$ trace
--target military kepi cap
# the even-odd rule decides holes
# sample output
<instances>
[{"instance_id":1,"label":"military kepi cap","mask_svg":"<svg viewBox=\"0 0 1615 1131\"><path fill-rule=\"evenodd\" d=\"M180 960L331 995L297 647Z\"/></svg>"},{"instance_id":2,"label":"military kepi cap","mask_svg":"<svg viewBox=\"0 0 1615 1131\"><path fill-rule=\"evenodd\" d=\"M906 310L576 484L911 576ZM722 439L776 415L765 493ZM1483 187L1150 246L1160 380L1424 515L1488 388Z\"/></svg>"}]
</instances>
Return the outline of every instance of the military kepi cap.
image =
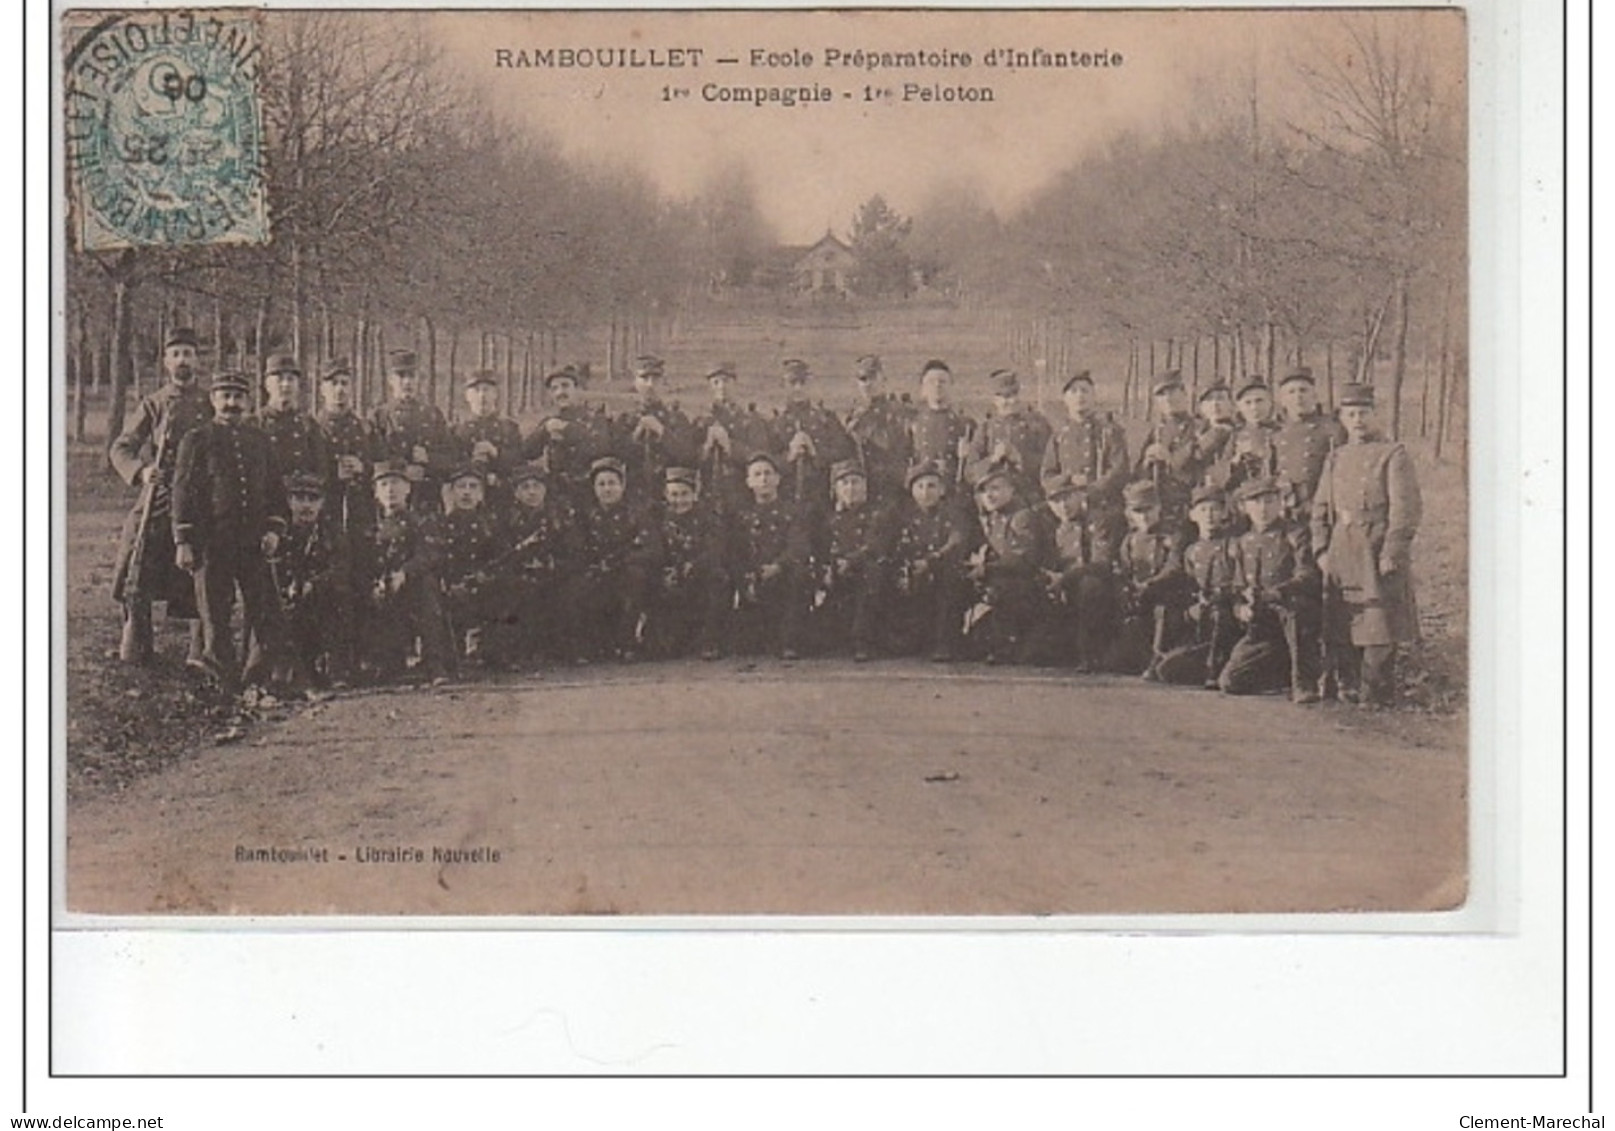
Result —
<instances>
[{"instance_id":1,"label":"military kepi cap","mask_svg":"<svg viewBox=\"0 0 1615 1131\"><path fill-rule=\"evenodd\" d=\"M1049 489L1047 493L1048 497L1052 499L1086 492L1089 487L1088 477L1080 473L1074 473L1063 478Z\"/></svg>"},{"instance_id":2,"label":"military kepi cap","mask_svg":"<svg viewBox=\"0 0 1615 1131\"><path fill-rule=\"evenodd\" d=\"M353 371L350 361L345 357L330 359L325 363L322 373L322 380L331 381L341 377L353 377Z\"/></svg>"},{"instance_id":3,"label":"military kepi cap","mask_svg":"<svg viewBox=\"0 0 1615 1131\"><path fill-rule=\"evenodd\" d=\"M285 480L285 487L288 495L316 496L323 496L325 492L325 485L323 479L317 474L304 470L297 470L287 476Z\"/></svg>"},{"instance_id":4,"label":"military kepi cap","mask_svg":"<svg viewBox=\"0 0 1615 1131\"><path fill-rule=\"evenodd\" d=\"M1279 482L1273 477L1264 476L1248 480L1239 487L1236 493L1238 501L1243 502L1259 498L1268 495L1278 495L1282 493Z\"/></svg>"},{"instance_id":5,"label":"military kepi cap","mask_svg":"<svg viewBox=\"0 0 1615 1131\"><path fill-rule=\"evenodd\" d=\"M265 376L273 376L287 374L301 377L301 369L295 357L288 353L277 353L268 358L265 365Z\"/></svg>"},{"instance_id":6,"label":"military kepi cap","mask_svg":"<svg viewBox=\"0 0 1615 1131\"><path fill-rule=\"evenodd\" d=\"M1132 510L1145 510L1158 506L1160 502L1158 489L1152 481L1140 480L1127 485L1123 492L1123 500L1126 508Z\"/></svg>"},{"instance_id":7,"label":"military kepi cap","mask_svg":"<svg viewBox=\"0 0 1615 1131\"><path fill-rule=\"evenodd\" d=\"M418 356L414 351L401 349L390 351L389 355L389 371L394 373L415 371L418 366Z\"/></svg>"},{"instance_id":8,"label":"military kepi cap","mask_svg":"<svg viewBox=\"0 0 1615 1131\"><path fill-rule=\"evenodd\" d=\"M1375 403L1374 387L1370 385L1353 383L1345 386L1338 402L1340 406L1355 406L1374 407Z\"/></svg>"},{"instance_id":9,"label":"military kepi cap","mask_svg":"<svg viewBox=\"0 0 1615 1131\"><path fill-rule=\"evenodd\" d=\"M389 478L400 478L408 480L407 465L404 460L391 459L377 462L373 467L371 477L374 482Z\"/></svg>"},{"instance_id":10,"label":"military kepi cap","mask_svg":"<svg viewBox=\"0 0 1615 1131\"><path fill-rule=\"evenodd\" d=\"M990 459L975 460L967 469L967 476L974 490L979 491L995 479L1002 478L1012 483L1013 477L1007 465L1003 461Z\"/></svg>"},{"instance_id":11,"label":"military kepi cap","mask_svg":"<svg viewBox=\"0 0 1615 1131\"><path fill-rule=\"evenodd\" d=\"M536 480L548 484L548 475L542 465L537 463L525 463L515 468L509 475L509 481L513 487L525 482Z\"/></svg>"},{"instance_id":12,"label":"military kepi cap","mask_svg":"<svg viewBox=\"0 0 1615 1131\"><path fill-rule=\"evenodd\" d=\"M846 478L856 476L862 478L866 477L866 473L857 459L843 459L834 462L831 466L830 473L830 480L833 485Z\"/></svg>"},{"instance_id":13,"label":"military kepi cap","mask_svg":"<svg viewBox=\"0 0 1615 1131\"><path fill-rule=\"evenodd\" d=\"M936 460L926 460L915 464L908 469L905 482L908 487L912 487L916 481L927 476L934 476L946 482L943 466Z\"/></svg>"},{"instance_id":14,"label":"military kepi cap","mask_svg":"<svg viewBox=\"0 0 1615 1131\"><path fill-rule=\"evenodd\" d=\"M877 355L867 354L855 359L855 377L859 380L871 380L881 373L882 367L881 359Z\"/></svg>"},{"instance_id":15,"label":"military kepi cap","mask_svg":"<svg viewBox=\"0 0 1615 1131\"><path fill-rule=\"evenodd\" d=\"M729 362L723 362L711 369L706 375L707 380L711 381L717 379L722 378L732 381L738 380L738 378L734 364Z\"/></svg>"},{"instance_id":16,"label":"military kepi cap","mask_svg":"<svg viewBox=\"0 0 1615 1131\"><path fill-rule=\"evenodd\" d=\"M467 389L483 385L499 385L498 375L492 369L477 369L468 376L464 384Z\"/></svg>"},{"instance_id":17,"label":"military kepi cap","mask_svg":"<svg viewBox=\"0 0 1615 1131\"><path fill-rule=\"evenodd\" d=\"M604 472L613 472L620 478L626 480L626 466L622 460L610 456L597 459L591 463L589 474L591 481Z\"/></svg>"},{"instance_id":18,"label":"military kepi cap","mask_svg":"<svg viewBox=\"0 0 1615 1131\"><path fill-rule=\"evenodd\" d=\"M1191 498L1191 507L1210 502L1225 504L1227 500L1226 493L1223 488L1214 484L1202 484L1193 491Z\"/></svg>"},{"instance_id":19,"label":"military kepi cap","mask_svg":"<svg viewBox=\"0 0 1615 1131\"><path fill-rule=\"evenodd\" d=\"M1061 393L1065 392L1077 383L1084 383L1093 389L1094 383L1090 370L1084 369L1072 374L1065 379L1061 386Z\"/></svg>"},{"instance_id":20,"label":"military kepi cap","mask_svg":"<svg viewBox=\"0 0 1615 1131\"><path fill-rule=\"evenodd\" d=\"M1254 391L1269 392L1268 387L1264 380L1259 377L1253 377L1239 387L1236 394L1236 400L1242 399L1249 393Z\"/></svg>"},{"instance_id":21,"label":"military kepi cap","mask_svg":"<svg viewBox=\"0 0 1615 1131\"><path fill-rule=\"evenodd\" d=\"M1303 382L1310 385L1315 385L1315 380L1312 371L1309 367L1302 366L1294 369L1287 373L1279 383L1280 388L1293 382Z\"/></svg>"},{"instance_id":22,"label":"military kepi cap","mask_svg":"<svg viewBox=\"0 0 1615 1131\"><path fill-rule=\"evenodd\" d=\"M776 457L770 452L763 450L753 451L747 458L745 465L747 469L760 462L769 464L776 472L780 471L780 464Z\"/></svg>"},{"instance_id":23,"label":"military kepi cap","mask_svg":"<svg viewBox=\"0 0 1615 1131\"><path fill-rule=\"evenodd\" d=\"M1020 390L1020 384L1018 374L1012 369L999 369L992 372L989 378L993 394L999 396L1013 396L1018 394Z\"/></svg>"},{"instance_id":24,"label":"military kepi cap","mask_svg":"<svg viewBox=\"0 0 1615 1131\"><path fill-rule=\"evenodd\" d=\"M583 384L583 379L577 367L573 365L565 365L551 371L545 376L544 381L546 388L550 387L556 380L568 379L579 385Z\"/></svg>"},{"instance_id":25,"label":"military kepi cap","mask_svg":"<svg viewBox=\"0 0 1615 1131\"><path fill-rule=\"evenodd\" d=\"M1184 385L1181 376L1181 372L1177 370L1168 370L1158 376L1152 390L1152 394L1159 396L1176 389L1182 389Z\"/></svg>"},{"instance_id":26,"label":"military kepi cap","mask_svg":"<svg viewBox=\"0 0 1615 1131\"><path fill-rule=\"evenodd\" d=\"M179 327L170 330L166 336L163 345L164 349L180 346L188 346L194 348L199 348L200 344L196 331L188 327Z\"/></svg>"},{"instance_id":27,"label":"military kepi cap","mask_svg":"<svg viewBox=\"0 0 1615 1131\"><path fill-rule=\"evenodd\" d=\"M806 381L810 375L810 369L807 363L800 359L792 358L784 360L781 364L782 372L786 380L792 382L799 382Z\"/></svg>"},{"instance_id":28,"label":"military kepi cap","mask_svg":"<svg viewBox=\"0 0 1615 1131\"><path fill-rule=\"evenodd\" d=\"M225 391L234 391L244 393L251 393L251 386L245 375L236 370L222 370L215 375L210 385L210 392Z\"/></svg>"},{"instance_id":29,"label":"military kepi cap","mask_svg":"<svg viewBox=\"0 0 1615 1131\"><path fill-rule=\"evenodd\" d=\"M1231 390L1226 383L1218 382L1204 388L1199 394L1197 400L1201 404L1215 395L1231 395Z\"/></svg>"},{"instance_id":30,"label":"military kepi cap","mask_svg":"<svg viewBox=\"0 0 1615 1131\"><path fill-rule=\"evenodd\" d=\"M677 483L687 485L693 490L698 488L698 477L696 472L690 468L680 467L668 467L664 473L665 483L669 485Z\"/></svg>"},{"instance_id":31,"label":"military kepi cap","mask_svg":"<svg viewBox=\"0 0 1615 1131\"><path fill-rule=\"evenodd\" d=\"M633 361L633 373L635 377L662 377L665 371L665 362L660 358L653 355L641 355Z\"/></svg>"},{"instance_id":32,"label":"military kepi cap","mask_svg":"<svg viewBox=\"0 0 1615 1131\"><path fill-rule=\"evenodd\" d=\"M477 464L468 462L455 467L447 477L446 483L453 484L465 479L475 479L481 483L486 483L485 473Z\"/></svg>"}]
</instances>

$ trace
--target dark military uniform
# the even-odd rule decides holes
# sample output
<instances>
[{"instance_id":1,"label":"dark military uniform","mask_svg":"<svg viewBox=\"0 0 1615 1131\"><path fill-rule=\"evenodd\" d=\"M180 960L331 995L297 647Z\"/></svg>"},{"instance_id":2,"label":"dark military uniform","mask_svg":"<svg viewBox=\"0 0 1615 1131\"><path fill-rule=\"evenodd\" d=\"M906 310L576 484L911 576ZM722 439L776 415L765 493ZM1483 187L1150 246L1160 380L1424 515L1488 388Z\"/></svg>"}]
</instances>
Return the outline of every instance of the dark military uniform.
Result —
<instances>
[{"instance_id":1,"label":"dark military uniform","mask_svg":"<svg viewBox=\"0 0 1615 1131\"><path fill-rule=\"evenodd\" d=\"M654 535L639 509L625 500L608 508L592 500L578 514L579 571L571 581L566 602L568 645L575 660L636 656L639 647L638 632L650 570L654 563Z\"/></svg>"},{"instance_id":2,"label":"dark military uniform","mask_svg":"<svg viewBox=\"0 0 1615 1131\"><path fill-rule=\"evenodd\" d=\"M157 467L142 541L139 537L146 489L124 523L113 581L113 599L125 605L125 660L148 658L152 649L151 604L163 600L169 616L189 619L198 616L193 578L175 565L171 515L171 483L179 445L186 433L212 419L213 411L207 394L192 383L169 382L141 400L135 418L110 446L109 459L115 471L129 485L138 485L143 468L154 463ZM141 540L138 587L129 586L137 540ZM192 660L200 660L200 629L193 631Z\"/></svg>"},{"instance_id":3,"label":"dark military uniform","mask_svg":"<svg viewBox=\"0 0 1615 1131\"><path fill-rule=\"evenodd\" d=\"M783 495L814 510L823 510L827 497L829 467L835 462L852 457L855 453L852 439L838 418L822 406L805 401L787 402L773 422L771 449L779 458L783 481L781 489ZM790 442L799 433L807 434L812 443L812 451L794 462L789 457Z\"/></svg>"},{"instance_id":4,"label":"dark military uniform","mask_svg":"<svg viewBox=\"0 0 1615 1131\"><path fill-rule=\"evenodd\" d=\"M256 415L255 422L269 440L272 462L281 480L299 471L324 477L330 469L331 461L324 432L313 416L297 407L290 406L278 409L264 408Z\"/></svg>"},{"instance_id":5,"label":"dark military uniform","mask_svg":"<svg viewBox=\"0 0 1615 1131\"><path fill-rule=\"evenodd\" d=\"M1273 436L1275 472L1284 488L1288 514L1292 520L1304 524L1310 521L1311 504L1328 455L1346 442L1345 430L1336 418L1319 410L1302 419L1286 420L1279 424Z\"/></svg>"},{"instance_id":6,"label":"dark military uniform","mask_svg":"<svg viewBox=\"0 0 1615 1131\"><path fill-rule=\"evenodd\" d=\"M440 596L438 575L439 545L432 516L407 508L393 513L377 512L355 549L360 563L357 572L367 594L361 631L364 657L369 668L380 679L396 678L404 673L410 654L419 640L422 673L431 679L448 677L454 669L454 652ZM402 464L378 465L378 473L402 474Z\"/></svg>"},{"instance_id":7,"label":"dark military uniform","mask_svg":"<svg viewBox=\"0 0 1615 1131\"><path fill-rule=\"evenodd\" d=\"M1312 507L1311 524L1313 543L1319 555L1327 554L1324 575L1324 635L1333 673L1347 691L1358 683L1365 699L1386 704L1394 698L1394 645L1419 639L1419 624L1411 567L1412 543L1422 519L1422 499L1411 458L1401 443L1376 438L1336 448L1326 459ZM1372 403L1371 392L1349 393L1342 397L1354 396Z\"/></svg>"},{"instance_id":8,"label":"dark military uniform","mask_svg":"<svg viewBox=\"0 0 1615 1131\"><path fill-rule=\"evenodd\" d=\"M1223 449L1222 458L1207 472L1206 481L1233 495L1247 482L1276 476L1278 461L1275 441L1278 427L1275 421L1253 424L1245 421L1235 427Z\"/></svg>"},{"instance_id":9,"label":"dark military uniform","mask_svg":"<svg viewBox=\"0 0 1615 1131\"><path fill-rule=\"evenodd\" d=\"M922 509L910 498L893 510L882 554L889 575L882 589L893 596L887 623L894 652L909 654L929 648L934 660L947 660L955 656L963 613L964 581L961 562L971 543L969 532L962 526L957 509L945 499L929 509Z\"/></svg>"},{"instance_id":10,"label":"dark military uniform","mask_svg":"<svg viewBox=\"0 0 1615 1131\"><path fill-rule=\"evenodd\" d=\"M997 512L979 512L977 519L981 533L970 572L971 592L967 600L976 602L967 619L966 646L970 653L990 661L1022 659L1038 608L1037 566L1038 530L1033 511L1020 507L1018 501Z\"/></svg>"},{"instance_id":11,"label":"dark military uniform","mask_svg":"<svg viewBox=\"0 0 1615 1131\"><path fill-rule=\"evenodd\" d=\"M753 410L731 401L712 402L706 413L697 418L692 427L704 500L719 512L731 510L742 503L749 494L745 485L745 458L751 452L768 449L773 444L768 422ZM727 449L710 438L714 428L722 428L728 439Z\"/></svg>"},{"instance_id":12,"label":"dark military uniform","mask_svg":"<svg viewBox=\"0 0 1615 1131\"><path fill-rule=\"evenodd\" d=\"M729 518L728 545L729 572L734 594L736 651L741 654L780 653L794 655L800 645L801 628L806 610L806 577L810 554L807 520L802 509L782 496L771 503L760 503L754 498L742 504ZM764 576L771 566L777 572Z\"/></svg>"},{"instance_id":13,"label":"dark military uniform","mask_svg":"<svg viewBox=\"0 0 1615 1131\"><path fill-rule=\"evenodd\" d=\"M1182 521L1187 512L1191 495L1203 473L1197 419L1187 412L1159 418L1152 424L1141 446L1134 472L1135 478L1148 479L1156 485L1167 521ZM1147 455L1152 444L1164 450L1164 458L1154 459Z\"/></svg>"},{"instance_id":14,"label":"dark military uniform","mask_svg":"<svg viewBox=\"0 0 1615 1131\"><path fill-rule=\"evenodd\" d=\"M890 394L878 394L849 410L845 420L845 428L855 447L868 480L870 494L875 503L889 505L903 497L905 473L913 460L909 430L912 409Z\"/></svg>"},{"instance_id":15,"label":"dark military uniform","mask_svg":"<svg viewBox=\"0 0 1615 1131\"><path fill-rule=\"evenodd\" d=\"M909 450L914 463L933 463L940 467L951 492L962 483L959 443L973 435L973 422L951 406L936 408L920 405L914 409L909 421ZM962 493L955 497L962 500Z\"/></svg>"},{"instance_id":16,"label":"dark military uniform","mask_svg":"<svg viewBox=\"0 0 1615 1131\"><path fill-rule=\"evenodd\" d=\"M1116 565L1121 580L1123 620L1111 664L1119 670L1142 672L1146 678L1159 678L1158 665L1167 652L1179 643L1181 615L1189 600L1188 581L1182 565L1184 540L1181 528L1164 517L1147 531L1129 530L1119 544ZM1126 490L1127 506L1145 506L1159 500L1152 483L1147 481L1130 484Z\"/></svg>"},{"instance_id":17,"label":"dark military uniform","mask_svg":"<svg viewBox=\"0 0 1615 1131\"><path fill-rule=\"evenodd\" d=\"M366 420L351 410L340 413L323 412L315 418L323 434L328 463L324 470L327 486L326 515L349 535L365 529L373 518L374 500L370 489L370 474L376 455L373 431ZM344 456L352 456L362 463L362 471L344 479L338 461Z\"/></svg>"},{"instance_id":18,"label":"dark military uniform","mask_svg":"<svg viewBox=\"0 0 1615 1131\"><path fill-rule=\"evenodd\" d=\"M1238 539L1224 530L1196 540L1183 552L1184 569L1193 585L1193 603L1187 611L1195 631L1194 640L1169 651L1157 668L1163 682L1219 688L1219 679L1242 628L1233 611L1238 584ZM1194 500L1224 498L1219 488L1200 488Z\"/></svg>"},{"instance_id":19,"label":"dark military uniform","mask_svg":"<svg viewBox=\"0 0 1615 1131\"><path fill-rule=\"evenodd\" d=\"M539 461L548 472L551 494L576 511L590 502L589 469L593 462L605 454L610 441L608 423L597 410L582 404L573 404L558 410L542 420L525 441L525 454L528 459Z\"/></svg>"},{"instance_id":20,"label":"dark military uniform","mask_svg":"<svg viewBox=\"0 0 1615 1131\"><path fill-rule=\"evenodd\" d=\"M568 508L557 499L547 498L542 507L532 508L515 501L505 514L499 555L495 560L487 589L492 620L486 632L485 649L490 660L501 663L529 662L539 657L562 658L561 633L568 623L562 608L562 597L578 555L577 527ZM529 472L517 469L513 485Z\"/></svg>"},{"instance_id":21,"label":"dark military uniform","mask_svg":"<svg viewBox=\"0 0 1615 1131\"><path fill-rule=\"evenodd\" d=\"M472 417L456 422L451 431L456 447L456 457L460 462L473 464L482 475L487 488L486 507L497 515L509 506L511 485L509 480L512 470L523 461L524 444L519 425L513 420L494 413ZM490 459L473 454L478 442L490 443L497 451Z\"/></svg>"},{"instance_id":22,"label":"dark military uniform","mask_svg":"<svg viewBox=\"0 0 1615 1131\"><path fill-rule=\"evenodd\" d=\"M444 596L443 607L449 622L451 637L457 656L465 659L478 653L483 629L494 616L487 591L491 568L500 551L500 542L494 519L483 505L468 509L449 509L434 525L433 535L438 541L438 573Z\"/></svg>"},{"instance_id":23,"label":"dark military uniform","mask_svg":"<svg viewBox=\"0 0 1615 1131\"><path fill-rule=\"evenodd\" d=\"M190 431L180 443L176 459L172 504L173 544L191 546L195 554L194 585L202 623L202 662L227 689L235 686L238 679L252 685L270 677L282 636L282 618L271 570L260 543L267 533L284 533L286 496L275 473L266 435L249 423L215 419ZM243 638L250 643L246 663L239 667L230 623L238 588L243 606ZM214 386L248 390L245 380L220 375Z\"/></svg>"},{"instance_id":24,"label":"dark military uniform","mask_svg":"<svg viewBox=\"0 0 1615 1131\"><path fill-rule=\"evenodd\" d=\"M323 511L313 523L289 523L272 565L276 585L285 620L290 683L304 685L351 681L356 669L354 628L355 596L352 589L353 567L348 541L330 515Z\"/></svg>"},{"instance_id":25,"label":"dark military uniform","mask_svg":"<svg viewBox=\"0 0 1615 1131\"><path fill-rule=\"evenodd\" d=\"M816 595L814 618L819 649L834 652L850 645L855 660L869 657L878 637L877 621L883 581L882 539L884 516L875 502L866 501L860 505L847 507L836 502L827 522L823 551L815 557ZM858 472L856 463L845 461L834 470L835 478Z\"/></svg>"},{"instance_id":26,"label":"dark military uniform","mask_svg":"<svg viewBox=\"0 0 1615 1131\"><path fill-rule=\"evenodd\" d=\"M701 503L682 516L663 506L654 529L654 565L650 572L650 591L647 600L645 634L647 652L662 659L684 656L697 648L707 658L717 658L724 642L732 596L724 559L724 533L719 516ZM685 481L694 480L693 471Z\"/></svg>"},{"instance_id":27,"label":"dark military uniform","mask_svg":"<svg viewBox=\"0 0 1615 1131\"><path fill-rule=\"evenodd\" d=\"M1219 680L1222 689L1229 694L1248 694L1288 687L1299 702L1317 699L1318 668L1317 613L1319 581L1307 529L1282 519L1264 530L1250 530L1238 537L1235 546L1235 572L1236 606L1247 627L1244 635L1235 645ZM1248 482L1239 494L1242 501L1266 492L1281 493L1281 486L1272 478Z\"/></svg>"},{"instance_id":28,"label":"dark military uniform","mask_svg":"<svg viewBox=\"0 0 1615 1131\"><path fill-rule=\"evenodd\" d=\"M1094 412L1079 418L1069 417L1054 430L1041 462L1040 477L1045 495L1077 476L1088 485L1090 510L1097 516L1116 511L1129 469L1126 437L1122 428L1110 415Z\"/></svg>"},{"instance_id":29,"label":"dark military uniform","mask_svg":"<svg viewBox=\"0 0 1615 1131\"><path fill-rule=\"evenodd\" d=\"M1109 642L1114 639L1116 613L1115 546L1112 533L1092 518L1085 506L1068 520L1046 505L1034 512L1040 526L1037 557L1044 598L1029 639L1028 658L1037 663L1075 666L1079 672L1092 671L1103 663Z\"/></svg>"},{"instance_id":30,"label":"dark military uniform","mask_svg":"<svg viewBox=\"0 0 1615 1131\"><path fill-rule=\"evenodd\" d=\"M665 473L668 467L693 465L699 449L691 423L684 413L661 398L643 398L635 408L620 415L614 424L611 435L611 452L627 464L630 490L643 505L660 498ZM660 435L640 426L646 417L653 419L662 426Z\"/></svg>"},{"instance_id":31,"label":"dark military uniform","mask_svg":"<svg viewBox=\"0 0 1615 1131\"><path fill-rule=\"evenodd\" d=\"M375 409L371 421L377 458L393 460L422 467L425 472L423 479L414 482L410 498L411 509L435 512L440 508L439 490L443 477L456 463L456 446L442 411L435 406L417 399L389 401ZM416 448L424 449L425 460L417 459Z\"/></svg>"},{"instance_id":32,"label":"dark military uniform","mask_svg":"<svg viewBox=\"0 0 1615 1131\"><path fill-rule=\"evenodd\" d=\"M1014 471L1014 481L1021 500L1029 506L1035 506L1043 498L1040 475L1042 460L1053 432L1052 424L1036 409L1017 402L1009 410L1001 412L997 404L986 413L972 445L972 459L1002 461ZM1009 370L997 370L990 376L995 396L1016 397L1020 391L1018 375Z\"/></svg>"}]
</instances>

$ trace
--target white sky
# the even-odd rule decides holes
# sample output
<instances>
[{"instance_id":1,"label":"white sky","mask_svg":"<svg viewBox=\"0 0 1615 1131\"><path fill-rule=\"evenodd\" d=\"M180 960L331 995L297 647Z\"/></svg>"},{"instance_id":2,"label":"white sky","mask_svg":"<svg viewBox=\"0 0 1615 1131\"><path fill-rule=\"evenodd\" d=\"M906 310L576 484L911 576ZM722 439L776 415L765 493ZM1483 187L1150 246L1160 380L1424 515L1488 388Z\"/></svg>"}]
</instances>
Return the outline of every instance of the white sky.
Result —
<instances>
[{"instance_id":1,"label":"white sky","mask_svg":"<svg viewBox=\"0 0 1615 1131\"><path fill-rule=\"evenodd\" d=\"M524 127L553 137L570 156L641 168L674 196L692 195L724 163L744 161L754 175L765 214L787 242L812 242L829 226L844 233L859 202L880 191L901 211L912 211L941 180L973 183L1000 213L1013 209L1061 169L1126 129L1149 133L1168 120L1204 112L1208 85L1221 78L1241 91L1255 65L1265 111L1276 119L1301 114L1292 60L1313 50L1344 51L1336 12L930 12L439 12L427 18L448 62L485 90L495 111ZM569 47L701 47L707 51L700 68L621 70L498 69L494 50ZM823 66L825 47L970 51L978 63L969 69L870 72ZM982 56L993 46L1121 52L1125 63L1112 69L1009 71L981 66ZM866 82L900 87L904 81L993 86L998 100L991 105L865 104L860 98ZM700 87L709 81L729 85L829 85L835 102L788 109L702 102ZM1449 75L1456 72L1463 21L1448 13L1381 13L1375 18L1435 39ZM724 54L746 58L751 47L810 50L813 67L762 69L714 64ZM692 88L688 100L662 102L664 83Z\"/></svg>"}]
</instances>

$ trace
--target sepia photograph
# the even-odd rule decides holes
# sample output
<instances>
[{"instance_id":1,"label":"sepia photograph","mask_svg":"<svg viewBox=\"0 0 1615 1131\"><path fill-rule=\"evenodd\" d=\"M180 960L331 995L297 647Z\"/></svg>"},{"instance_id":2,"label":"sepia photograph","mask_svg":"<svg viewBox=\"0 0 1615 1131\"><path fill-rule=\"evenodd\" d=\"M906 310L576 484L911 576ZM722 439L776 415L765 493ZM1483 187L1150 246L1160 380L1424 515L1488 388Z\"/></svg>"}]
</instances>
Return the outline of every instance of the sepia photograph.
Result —
<instances>
[{"instance_id":1,"label":"sepia photograph","mask_svg":"<svg viewBox=\"0 0 1615 1131\"><path fill-rule=\"evenodd\" d=\"M1270 915L1458 912L1476 896L1470 716L1470 433L1470 181L1467 13L1461 8L667 11L143 9L57 12L55 431L60 540L57 912L61 922L228 917L530 917L537 923L641 917L978 917L986 924L1069 916Z\"/></svg>"}]
</instances>

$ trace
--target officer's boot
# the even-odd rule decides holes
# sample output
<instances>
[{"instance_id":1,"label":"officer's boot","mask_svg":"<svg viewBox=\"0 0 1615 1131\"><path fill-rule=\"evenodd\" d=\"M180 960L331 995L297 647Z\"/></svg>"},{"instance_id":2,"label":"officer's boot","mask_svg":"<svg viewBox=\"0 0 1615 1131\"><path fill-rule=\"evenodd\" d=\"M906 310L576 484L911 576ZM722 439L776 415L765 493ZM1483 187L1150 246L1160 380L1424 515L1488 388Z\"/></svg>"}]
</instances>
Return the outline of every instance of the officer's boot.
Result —
<instances>
[{"instance_id":1,"label":"officer's boot","mask_svg":"<svg viewBox=\"0 0 1615 1131\"><path fill-rule=\"evenodd\" d=\"M124 613L119 650L120 662L135 664L143 664L151 661L154 651L154 642L151 604L143 600L131 600L124 605Z\"/></svg>"}]
</instances>

